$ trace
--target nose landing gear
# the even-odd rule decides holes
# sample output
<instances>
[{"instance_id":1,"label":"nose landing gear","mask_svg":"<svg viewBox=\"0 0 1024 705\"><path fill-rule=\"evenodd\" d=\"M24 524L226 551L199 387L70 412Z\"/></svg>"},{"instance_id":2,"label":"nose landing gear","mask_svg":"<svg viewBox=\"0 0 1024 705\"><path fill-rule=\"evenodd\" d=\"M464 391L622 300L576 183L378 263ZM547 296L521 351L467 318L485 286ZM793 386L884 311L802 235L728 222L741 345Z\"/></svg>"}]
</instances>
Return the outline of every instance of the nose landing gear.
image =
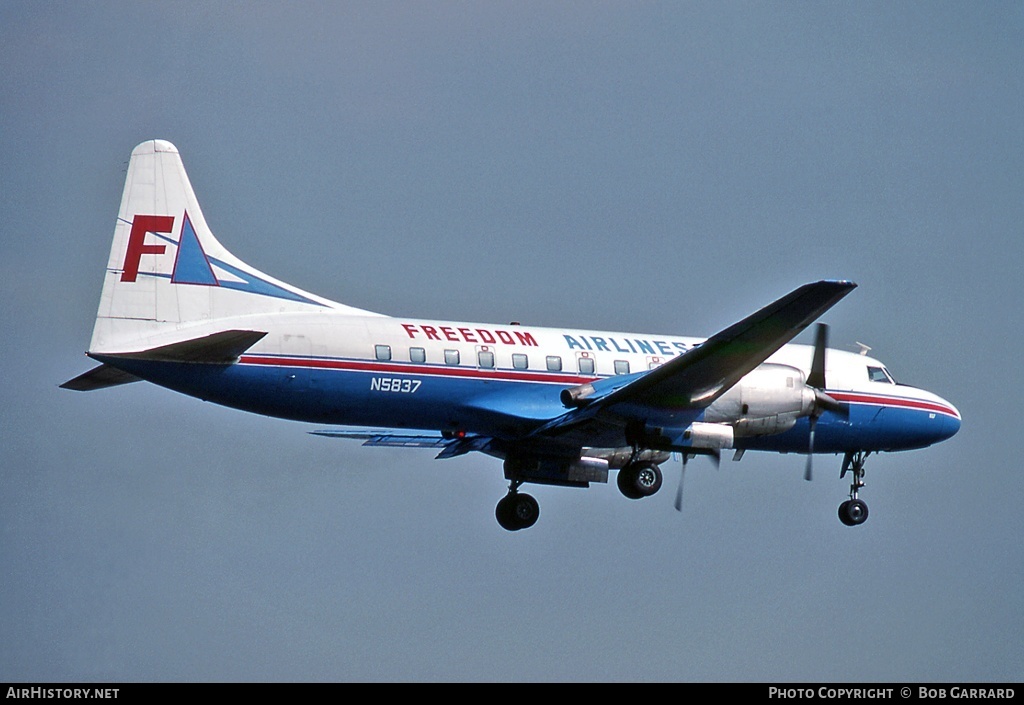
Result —
<instances>
[{"instance_id":1,"label":"nose landing gear","mask_svg":"<svg viewBox=\"0 0 1024 705\"><path fill-rule=\"evenodd\" d=\"M850 497L839 506L838 515L841 522L847 526L856 526L865 522L868 516L868 508L866 503L858 498L858 490L864 486L864 463L870 452L859 451L855 452L846 452L841 473L841 479L850 470L853 474L853 480L851 484Z\"/></svg>"}]
</instances>

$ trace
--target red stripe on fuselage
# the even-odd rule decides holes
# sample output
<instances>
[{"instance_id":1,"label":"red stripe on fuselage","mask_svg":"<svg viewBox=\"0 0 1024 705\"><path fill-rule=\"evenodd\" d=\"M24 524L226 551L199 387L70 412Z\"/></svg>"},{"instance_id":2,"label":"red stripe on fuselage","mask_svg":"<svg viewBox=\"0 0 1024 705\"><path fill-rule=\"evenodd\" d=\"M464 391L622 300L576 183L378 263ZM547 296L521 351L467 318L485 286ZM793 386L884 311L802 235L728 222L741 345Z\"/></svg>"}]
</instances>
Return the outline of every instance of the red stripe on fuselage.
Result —
<instances>
[{"instance_id":1,"label":"red stripe on fuselage","mask_svg":"<svg viewBox=\"0 0 1024 705\"><path fill-rule=\"evenodd\" d=\"M535 371L506 370L452 366L426 365L411 363L386 363L374 361L276 356L242 355L239 362L244 364L315 369L328 369L381 374L421 375L470 379L579 385L601 379L600 377ZM842 392L828 390L829 394L838 401L852 403L918 410L939 413L961 419L954 409L932 401L900 397L854 392Z\"/></svg>"},{"instance_id":2,"label":"red stripe on fuselage","mask_svg":"<svg viewBox=\"0 0 1024 705\"><path fill-rule=\"evenodd\" d=\"M924 400L903 397L885 396L873 394L852 392L838 392L828 391L827 393L838 401L845 402L904 408L941 413L959 419L959 415L951 408L935 402Z\"/></svg>"},{"instance_id":3,"label":"red stripe on fuselage","mask_svg":"<svg viewBox=\"0 0 1024 705\"><path fill-rule=\"evenodd\" d=\"M524 381L576 385L596 380L597 377L556 373L550 373L450 366L436 366L411 364L333 359L242 355L239 361L244 364L321 369L330 369L376 373L454 377L474 379L513 381L520 382Z\"/></svg>"}]
</instances>

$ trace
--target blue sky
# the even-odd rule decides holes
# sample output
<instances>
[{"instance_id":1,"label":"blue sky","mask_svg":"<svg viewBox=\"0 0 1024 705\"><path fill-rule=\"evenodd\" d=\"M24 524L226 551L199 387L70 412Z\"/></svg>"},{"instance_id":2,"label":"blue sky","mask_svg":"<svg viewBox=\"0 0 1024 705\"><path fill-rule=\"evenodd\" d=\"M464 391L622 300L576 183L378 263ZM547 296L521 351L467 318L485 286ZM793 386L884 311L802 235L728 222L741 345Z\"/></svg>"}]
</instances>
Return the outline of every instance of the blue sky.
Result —
<instances>
[{"instance_id":1,"label":"blue sky","mask_svg":"<svg viewBox=\"0 0 1024 705\"><path fill-rule=\"evenodd\" d=\"M1024 172L1024 9L1013 2L709 3L5 3L0 4L0 262L5 359L0 510L0 680L471 680L1020 681L1024 674L1022 487L1016 453ZM835 510L848 491L836 458L818 457L814 483L804 483L802 457L749 454L739 463L690 465L682 516L672 509L672 491L630 503L614 487L536 488L542 518L531 530L508 535L494 522L494 505L506 490L499 462L480 455L434 462L429 452L370 448L306 435L313 427L225 410L143 384L79 395L56 387L82 371L129 153L151 137L178 145L211 227L232 252L265 272L331 299L394 315L689 335L711 334L807 280L846 277L861 286L826 316L836 348L866 342L900 380L938 392L962 410L960 435L933 449L870 458L865 491L872 518L856 530L840 525ZM665 484L674 489L679 463L670 463Z\"/></svg>"}]
</instances>

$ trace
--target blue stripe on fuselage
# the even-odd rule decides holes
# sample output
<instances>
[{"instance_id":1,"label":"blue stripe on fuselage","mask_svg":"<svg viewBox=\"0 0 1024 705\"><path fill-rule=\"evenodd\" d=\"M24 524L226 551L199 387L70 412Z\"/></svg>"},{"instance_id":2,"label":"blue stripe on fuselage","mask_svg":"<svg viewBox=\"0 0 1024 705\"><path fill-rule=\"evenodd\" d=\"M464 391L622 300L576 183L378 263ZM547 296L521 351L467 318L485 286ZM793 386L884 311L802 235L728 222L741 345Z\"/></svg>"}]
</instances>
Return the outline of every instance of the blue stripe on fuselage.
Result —
<instances>
[{"instance_id":1,"label":"blue stripe on fuselage","mask_svg":"<svg viewBox=\"0 0 1024 705\"><path fill-rule=\"evenodd\" d=\"M960 429L960 420L952 415L895 405L873 404L852 404L848 419L827 411L818 420L815 431L815 453L836 453L860 450L894 451L922 448L951 437ZM736 448L785 452L806 452L809 440L809 420L801 417L792 429L778 435L736 439Z\"/></svg>"},{"instance_id":2,"label":"blue stripe on fuselage","mask_svg":"<svg viewBox=\"0 0 1024 705\"><path fill-rule=\"evenodd\" d=\"M508 439L524 436L540 424L566 412L558 397L566 385L563 375L552 375L551 382L543 382L544 372L528 371L517 377L518 370L480 370L497 376L486 379L457 375L473 375L474 368L412 365L418 372L404 375L401 364L376 365L367 361L354 361L367 369L339 369L301 364L218 364L162 362L96 355L98 359L164 387L222 405L265 415L312 423L440 430L457 427L474 433ZM961 424L955 416L896 404L851 404L848 419L826 411L816 425L815 452L830 453L851 450L898 450L924 447L954 435ZM803 417L787 432L768 436L736 438L736 448L786 452L807 452L809 421Z\"/></svg>"}]
</instances>

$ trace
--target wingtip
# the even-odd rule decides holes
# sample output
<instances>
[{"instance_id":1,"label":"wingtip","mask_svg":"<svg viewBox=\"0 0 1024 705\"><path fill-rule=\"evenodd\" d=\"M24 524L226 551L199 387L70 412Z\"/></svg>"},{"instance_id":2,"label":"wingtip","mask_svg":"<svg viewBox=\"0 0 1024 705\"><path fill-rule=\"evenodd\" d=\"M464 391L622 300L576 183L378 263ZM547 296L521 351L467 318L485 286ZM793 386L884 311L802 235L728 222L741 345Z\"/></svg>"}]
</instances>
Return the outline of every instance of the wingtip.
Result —
<instances>
[{"instance_id":1,"label":"wingtip","mask_svg":"<svg viewBox=\"0 0 1024 705\"><path fill-rule=\"evenodd\" d=\"M796 291L809 293L813 292L815 296L831 296L835 302L844 297L854 290L858 286L855 282L848 280L841 280L824 279L807 284Z\"/></svg>"}]
</instances>

